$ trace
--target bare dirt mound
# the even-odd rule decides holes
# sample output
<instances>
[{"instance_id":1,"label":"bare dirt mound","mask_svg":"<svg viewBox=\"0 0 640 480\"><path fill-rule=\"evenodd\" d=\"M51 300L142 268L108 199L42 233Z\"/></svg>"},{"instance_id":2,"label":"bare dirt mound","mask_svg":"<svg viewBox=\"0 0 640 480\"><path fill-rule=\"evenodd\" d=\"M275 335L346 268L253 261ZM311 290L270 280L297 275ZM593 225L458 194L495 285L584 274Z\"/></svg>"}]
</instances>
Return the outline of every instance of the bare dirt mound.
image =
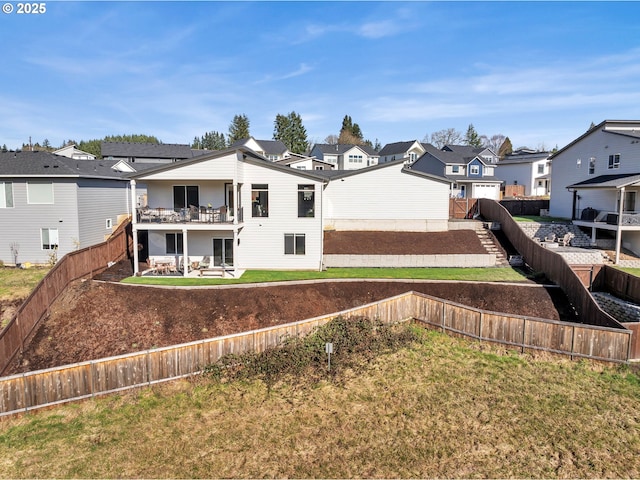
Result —
<instances>
[{"instance_id":1,"label":"bare dirt mound","mask_svg":"<svg viewBox=\"0 0 640 480\"><path fill-rule=\"evenodd\" d=\"M337 282L260 287L174 289L84 281L76 284L65 291L52 306L50 316L43 322L31 343L6 374L30 371L202 339L300 320L361 305L412 290L483 309L561 320L564 314L557 306L569 305L559 289L534 286L471 283Z\"/></svg>"},{"instance_id":2,"label":"bare dirt mound","mask_svg":"<svg viewBox=\"0 0 640 480\"><path fill-rule=\"evenodd\" d=\"M474 230L454 230L456 231L433 232L390 232L368 231L325 231L323 250L325 254L392 255L424 255L447 254L482 254L487 253Z\"/></svg>"}]
</instances>

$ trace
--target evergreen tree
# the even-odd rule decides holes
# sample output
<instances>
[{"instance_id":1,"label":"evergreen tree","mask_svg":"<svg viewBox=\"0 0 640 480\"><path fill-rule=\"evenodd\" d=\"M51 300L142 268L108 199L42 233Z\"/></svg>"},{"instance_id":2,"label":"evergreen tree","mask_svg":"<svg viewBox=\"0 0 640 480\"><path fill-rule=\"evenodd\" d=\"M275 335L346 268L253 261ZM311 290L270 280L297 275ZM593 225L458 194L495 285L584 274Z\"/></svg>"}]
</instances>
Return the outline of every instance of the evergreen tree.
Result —
<instances>
[{"instance_id":1,"label":"evergreen tree","mask_svg":"<svg viewBox=\"0 0 640 480\"><path fill-rule=\"evenodd\" d=\"M49 140L45 138L43 141L42 146L43 148L47 150L51 150L51 146Z\"/></svg>"},{"instance_id":2,"label":"evergreen tree","mask_svg":"<svg viewBox=\"0 0 640 480\"><path fill-rule=\"evenodd\" d=\"M192 149L202 149L202 145L201 141L199 137L195 136L191 146Z\"/></svg>"},{"instance_id":3,"label":"evergreen tree","mask_svg":"<svg viewBox=\"0 0 640 480\"><path fill-rule=\"evenodd\" d=\"M513 150L512 144L509 138L510 137L506 137L500 147L498 152L498 156L502 159L507 155L511 154Z\"/></svg>"},{"instance_id":4,"label":"evergreen tree","mask_svg":"<svg viewBox=\"0 0 640 480\"><path fill-rule=\"evenodd\" d=\"M231 124L229 125L229 129L227 141L229 146L238 140L249 138L250 136L249 130L250 124L248 117L244 114L240 115L235 115L233 119Z\"/></svg>"},{"instance_id":5,"label":"evergreen tree","mask_svg":"<svg viewBox=\"0 0 640 480\"><path fill-rule=\"evenodd\" d=\"M309 147L306 130L302 123L300 115L293 111L286 116L278 114L274 122L274 128L273 139L282 141L291 152L302 154L306 153Z\"/></svg>"},{"instance_id":6,"label":"evergreen tree","mask_svg":"<svg viewBox=\"0 0 640 480\"><path fill-rule=\"evenodd\" d=\"M1 151L3 152L1 153L5 153L8 152L8 149L5 143L4 145L3 143Z\"/></svg>"},{"instance_id":7,"label":"evergreen tree","mask_svg":"<svg viewBox=\"0 0 640 480\"><path fill-rule=\"evenodd\" d=\"M353 123L352 119L349 115L345 115L343 120L342 125L338 138L338 144L345 144L360 145L364 144L363 135L361 129L357 123Z\"/></svg>"},{"instance_id":8,"label":"evergreen tree","mask_svg":"<svg viewBox=\"0 0 640 480\"><path fill-rule=\"evenodd\" d=\"M465 144L469 146L476 147L482 147L483 145L482 140L475 129L473 125L474 124L470 124L467 131L465 135Z\"/></svg>"}]
</instances>

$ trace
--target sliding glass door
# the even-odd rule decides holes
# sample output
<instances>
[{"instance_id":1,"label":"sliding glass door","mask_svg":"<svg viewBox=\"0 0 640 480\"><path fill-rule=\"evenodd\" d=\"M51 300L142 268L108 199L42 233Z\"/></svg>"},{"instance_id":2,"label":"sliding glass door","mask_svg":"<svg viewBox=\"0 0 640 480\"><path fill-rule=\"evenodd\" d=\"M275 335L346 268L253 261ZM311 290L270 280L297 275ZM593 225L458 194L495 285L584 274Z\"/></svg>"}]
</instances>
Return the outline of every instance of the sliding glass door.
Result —
<instances>
[{"instance_id":1,"label":"sliding glass door","mask_svg":"<svg viewBox=\"0 0 640 480\"><path fill-rule=\"evenodd\" d=\"M213 238L213 252L214 266L234 266L233 245L233 238Z\"/></svg>"}]
</instances>

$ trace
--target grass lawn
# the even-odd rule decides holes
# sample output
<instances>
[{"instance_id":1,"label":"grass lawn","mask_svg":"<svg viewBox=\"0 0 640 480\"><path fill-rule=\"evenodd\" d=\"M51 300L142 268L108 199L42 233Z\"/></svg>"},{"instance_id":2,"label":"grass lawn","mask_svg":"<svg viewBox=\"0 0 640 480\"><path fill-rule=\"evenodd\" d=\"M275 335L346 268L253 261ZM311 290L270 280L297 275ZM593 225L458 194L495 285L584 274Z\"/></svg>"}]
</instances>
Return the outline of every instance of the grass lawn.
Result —
<instances>
[{"instance_id":1,"label":"grass lawn","mask_svg":"<svg viewBox=\"0 0 640 480\"><path fill-rule=\"evenodd\" d=\"M441 280L476 281L524 282L528 280L525 274L520 270L512 268L369 268L332 268L325 271L288 271L248 270L239 279L165 277L157 276L131 277L124 279L123 283L190 286L201 285L252 283L317 279L364 278L399 279L418 279Z\"/></svg>"},{"instance_id":2,"label":"grass lawn","mask_svg":"<svg viewBox=\"0 0 640 480\"><path fill-rule=\"evenodd\" d=\"M638 376L623 366L614 367L547 357L533 357L425 330L411 346L374 358L358 373L347 370L310 384L282 380L269 389L259 380L219 382L203 378L183 380L130 393L93 399L0 421L0 478L11 478L487 478L640 478L640 384Z\"/></svg>"},{"instance_id":3,"label":"grass lawn","mask_svg":"<svg viewBox=\"0 0 640 480\"><path fill-rule=\"evenodd\" d=\"M640 268L636 268L620 267L616 267L625 272L632 275L636 276L640 276Z\"/></svg>"},{"instance_id":4,"label":"grass lawn","mask_svg":"<svg viewBox=\"0 0 640 480\"><path fill-rule=\"evenodd\" d=\"M22 269L10 267L2 267L0 270L0 301L11 301L25 299L42 279L49 271L50 267L35 267L27 269Z\"/></svg>"}]
</instances>

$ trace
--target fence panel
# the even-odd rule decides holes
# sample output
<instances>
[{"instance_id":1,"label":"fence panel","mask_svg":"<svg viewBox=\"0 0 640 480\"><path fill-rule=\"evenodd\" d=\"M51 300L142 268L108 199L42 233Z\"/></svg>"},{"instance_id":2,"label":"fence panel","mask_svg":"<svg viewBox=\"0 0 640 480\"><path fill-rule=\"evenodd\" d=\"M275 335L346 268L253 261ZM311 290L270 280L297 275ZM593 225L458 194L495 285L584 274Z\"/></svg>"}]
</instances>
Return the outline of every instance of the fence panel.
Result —
<instances>
[{"instance_id":1,"label":"fence panel","mask_svg":"<svg viewBox=\"0 0 640 480\"><path fill-rule=\"evenodd\" d=\"M571 353L573 348L572 338L574 325L566 323L548 321L533 319L527 319L525 327L524 344L525 348L531 348L549 351L556 353Z\"/></svg>"},{"instance_id":2,"label":"fence panel","mask_svg":"<svg viewBox=\"0 0 640 480\"><path fill-rule=\"evenodd\" d=\"M502 344L520 346L524 343L525 322L525 318L515 317L502 314L484 312L482 316L480 335L483 340L495 340Z\"/></svg>"},{"instance_id":3,"label":"fence panel","mask_svg":"<svg viewBox=\"0 0 640 480\"><path fill-rule=\"evenodd\" d=\"M627 361L630 347L631 335L619 335L617 331L613 330L597 329L590 328L586 326L575 326L575 335L573 348L574 354L595 359L614 361Z\"/></svg>"},{"instance_id":4,"label":"fence panel","mask_svg":"<svg viewBox=\"0 0 640 480\"><path fill-rule=\"evenodd\" d=\"M479 338L480 334L480 325L481 311L460 305L446 303L444 309L444 327L456 333L460 333L475 338Z\"/></svg>"}]
</instances>

